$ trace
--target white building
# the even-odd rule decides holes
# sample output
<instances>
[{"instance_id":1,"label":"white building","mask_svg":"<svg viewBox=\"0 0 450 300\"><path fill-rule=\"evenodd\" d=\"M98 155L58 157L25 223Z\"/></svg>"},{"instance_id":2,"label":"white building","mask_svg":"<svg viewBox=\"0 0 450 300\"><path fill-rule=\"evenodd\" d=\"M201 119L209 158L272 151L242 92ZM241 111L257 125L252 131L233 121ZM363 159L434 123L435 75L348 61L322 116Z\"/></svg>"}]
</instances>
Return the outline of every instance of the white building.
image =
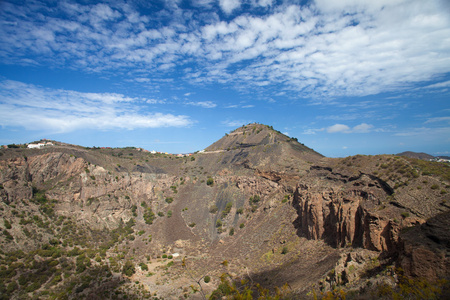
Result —
<instances>
[{"instance_id":1,"label":"white building","mask_svg":"<svg viewBox=\"0 0 450 300\"><path fill-rule=\"evenodd\" d=\"M46 142L46 143L30 144L28 144L27 148L34 149L40 149L47 146L51 146L55 145L51 142Z\"/></svg>"}]
</instances>

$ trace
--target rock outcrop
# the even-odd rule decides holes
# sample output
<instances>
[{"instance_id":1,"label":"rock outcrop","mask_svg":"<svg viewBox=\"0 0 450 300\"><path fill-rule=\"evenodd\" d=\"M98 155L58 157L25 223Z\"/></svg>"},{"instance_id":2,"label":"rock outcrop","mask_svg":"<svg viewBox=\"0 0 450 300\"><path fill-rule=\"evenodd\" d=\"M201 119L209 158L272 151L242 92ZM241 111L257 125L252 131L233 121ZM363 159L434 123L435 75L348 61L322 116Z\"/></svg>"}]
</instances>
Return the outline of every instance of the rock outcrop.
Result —
<instances>
[{"instance_id":1,"label":"rock outcrop","mask_svg":"<svg viewBox=\"0 0 450 300\"><path fill-rule=\"evenodd\" d=\"M406 229L401 236L401 248L399 252L399 256L398 265L402 268L406 275L410 276L426 278L431 281L441 278L450 278L450 212L446 212L438 215L428 220L422 225Z\"/></svg>"},{"instance_id":2,"label":"rock outcrop","mask_svg":"<svg viewBox=\"0 0 450 300\"><path fill-rule=\"evenodd\" d=\"M299 183L294 194L293 204L297 211L299 217L294 222L299 234L310 239L323 239L330 245L334 247L341 247L352 246L380 252L384 255L389 255L398 251L399 245L399 232L402 227L423 223L424 220L412 216L405 218L404 208L400 207L390 200L394 189L377 177L363 174L351 177L337 173L333 173L331 168L313 167L309 176L303 179L303 183Z\"/></svg>"}]
</instances>

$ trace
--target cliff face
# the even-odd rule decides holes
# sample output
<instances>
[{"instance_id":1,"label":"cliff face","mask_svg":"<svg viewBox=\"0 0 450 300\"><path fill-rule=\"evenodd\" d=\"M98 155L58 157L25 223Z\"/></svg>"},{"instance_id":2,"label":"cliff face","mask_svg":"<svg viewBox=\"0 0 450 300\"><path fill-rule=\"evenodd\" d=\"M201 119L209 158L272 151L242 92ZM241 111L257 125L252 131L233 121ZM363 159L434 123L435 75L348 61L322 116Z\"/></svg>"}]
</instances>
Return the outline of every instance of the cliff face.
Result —
<instances>
[{"instance_id":1,"label":"cliff face","mask_svg":"<svg viewBox=\"0 0 450 300\"><path fill-rule=\"evenodd\" d=\"M298 214L295 224L299 233L310 239L322 239L334 247L345 247L350 245L354 247L360 247L371 250L389 253L396 252L398 245L398 236L400 224L394 221L384 214L377 212L377 207L381 207L382 203L386 201L387 194L374 182L361 180L357 182L358 188L354 186L355 182L351 183L348 188L336 187L323 188L301 184L297 188L294 194L294 206L297 210ZM371 184L376 188L368 188Z\"/></svg>"}]
</instances>

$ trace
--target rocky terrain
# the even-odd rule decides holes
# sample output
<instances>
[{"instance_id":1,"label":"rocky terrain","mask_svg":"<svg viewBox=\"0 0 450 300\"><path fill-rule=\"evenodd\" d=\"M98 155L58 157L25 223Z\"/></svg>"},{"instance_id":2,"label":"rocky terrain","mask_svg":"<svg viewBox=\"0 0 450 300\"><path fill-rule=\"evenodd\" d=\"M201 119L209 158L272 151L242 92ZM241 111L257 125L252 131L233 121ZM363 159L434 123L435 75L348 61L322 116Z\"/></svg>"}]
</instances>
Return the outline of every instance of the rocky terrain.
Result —
<instances>
[{"instance_id":1,"label":"rocky terrain","mask_svg":"<svg viewBox=\"0 0 450 300\"><path fill-rule=\"evenodd\" d=\"M266 125L250 124L232 131L200 153L184 157L144 152L134 148L107 149L87 148L55 142L53 146L40 149L11 148L0 150L0 246L0 299L37 298L48 299L220 299L224 296L248 293L268 299L277 294L289 300L318 297L391 298L395 295L431 295L436 298L449 296L444 293L450 275L449 248L450 168L447 164L391 155L365 156L360 155L339 159L328 158Z\"/></svg>"}]
</instances>

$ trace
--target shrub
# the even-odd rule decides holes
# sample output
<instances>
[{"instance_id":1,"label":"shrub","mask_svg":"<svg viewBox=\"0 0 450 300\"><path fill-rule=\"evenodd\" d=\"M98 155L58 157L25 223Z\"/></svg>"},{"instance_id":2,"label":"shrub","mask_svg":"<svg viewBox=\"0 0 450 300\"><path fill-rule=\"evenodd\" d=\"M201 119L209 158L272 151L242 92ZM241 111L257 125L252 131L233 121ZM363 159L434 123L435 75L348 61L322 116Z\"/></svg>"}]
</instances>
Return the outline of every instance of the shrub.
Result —
<instances>
[{"instance_id":1,"label":"shrub","mask_svg":"<svg viewBox=\"0 0 450 300\"><path fill-rule=\"evenodd\" d=\"M255 203L257 203L261 200L259 195L255 195L251 197L250 196L249 202L250 200L250 204Z\"/></svg>"},{"instance_id":2,"label":"shrub","mask_svg":"<svg viewBox=\"0 0 450 300\"><path fill-rule=\"evenodd\" d=\"M142 263L139 264L140 267L142 271L148 271L148 267L147 264L146 264L142 262Z\"/></svg>"},{"instance_id":3,"label":"shrub","mask_svg":"<svg viewBox=\"0 0 450 300\"><path fill-rule=\"evenodd\" d=\"M283 254L283 255L288 253L288 247L286 246L285 245L282 249L281 254Z\"/></svg>"},{"instance_id":4,"label":"shrub","mask_svg":"<svg viewBox=\"0 0 450 300\"><path fill-rule=\"evenodd\" d=\"M6 229L11 229L12 227L10 222L6 219L4 219L4 225Z\"/></svg>"},{"instance_id":5,"label":"shrub","mask_svg":"<svg viewBox=\"0 0 450 300\"><path fill-rule=\"evenodd\" d=\"M228 202L226 205L225 209L222 212L222 217L223 217L227 216L230 212L233 205L233 203L232 202Z\"/></svg>"},{"instance_id":6,"label":"shrub","mask_svg":"<svg viewBox=\"0 0 450 300\"><path fill-rule=\"evenodd\" d=\"M212 177L209 177L206 182L207 185L209 186L213 186L214 185L214 181Z\"/></svg>"},{"instance_id":7,"label":"shrub","mask_svg":"<svg viewBox=\"0 0 450 300\"><path fill-rule=\"evenodd\" d=\"M156 217L151 208L147 208L143 216L144 219L146 224L152 224Z\"/></svg>"},{"instance_id":8,"label":"shrub","mask_svg":"<svg viewBox=\"0 0 450 300\"><path fill-rule=\"evenodd\" d=\"M167 213L167 217L170 218L172 216L172 212L170 209Z\"/></svg>"},{"instance_id":9,"label":"shrub","mask_svg":"<svg viewBox=\"0 0 450 300\"><path fill-rule=\"evenodd\" d=\"M164 213L162 212L158 212L158 216L160 217L164 217Z\"/></svg>"},{"instance_id":10,"label":"shrub","mask_svg":"<svg viewBox=\"0 0 450 300\"><path fill-rule=\"evenodd\" d=\"M245 227L245 225L246 224L242 223L239 225L239 229L240 227L241 229Z\"/></svg>"},{"instance_id":11,"label":"shrub","mask_svg":"<svg viewBox=\"0 0 450 300\"><path fill-rule=\"evenodd\" d=\"M11 241L15 239L13 237L6 229L3 231L3 235L4 235L6 239L11 240Z\"/></svg>"},{"instance_id":12,"label":"shrub","mask_svg":"<svg viewBox=\"0 0 450 300\"><path fill-rule=\"evenodd\" d=\"M234 235L234 228L231 228L229 232L229 235L232 236Z\"/></svg>"},{"instance_id":13,"label":"shrub","mask_svg":"<svg viewBox=\"0 0 450 300\"><path fill-rule=\"evenodd\" d=\"M216 227L219 227L217 228L222 227L223 224L222 223L221 219L218 219L216 222Z\"/></svg>"},{"instance_id":14,"label":"shrub","mask_svg":"<svg viewBox=\"0 0 450 300\"><path fill-rule=\"evenodd\" d=\"M173 202L173 198L172 197L168 197L165 199L165 203L166 202L169 204Z\"/></svg>"},{"instance_id":15,"label":"shrub","mask_svg":"<svg viewBox=\"0 0 450 300\"><path fill-rule=\"evenodd\" d=\"M136 213L137 209L137 206L135 205L133 205L131 209L133 216L137 217L137 211Z\"/></svg>"},{"instance_id":16,"label":"shrub","mask_svg":"<svg viewBox=\"0 0 450 300\"><path fill-rule=\"evenodd\" d=\"M189 224L189 227L195 227L196 223L193 222Z\"/></svg>"},{"instance_id":17,"label":"shrub","mask_svg":"<svg viewBox=\"0 0 450 300\"><path fill-rule=\"evenodd\" d=\"M440 187L436 184L433 184L430 188L433 190L435 190L439 188Z\"/></svg>"},{"instance_id":18,"label":"shrub","mask_svg":"<svg viewBox=\"0 0 450 300\"><path fill-rule=\"evenodd\" d=\"M127 260L124 265L122 269L122 273L126 275L127 276L132 276L136 271L133 263L129 260Z\"/></svg>"},{"instance_id":19,"label":"shrub","mask_svg":"<svg viewBox=\"0 0 450 300\"><path fill-rule=\"evenodd\" d=\"M218 211L218 208L215 204L211 206L209 210L209 212L214 214L215 213Z\"/></svg>"},{"instance_id":20,"label":"shrub","mask_svg":"<svg viewBox=\"0 0 450 300\"><path fill-rule=\"evenodd\" d=\"M205 276L204 278L204 282L207 283L209 283L211 279L210 276Z\"/></svg>"}]
</instances>

